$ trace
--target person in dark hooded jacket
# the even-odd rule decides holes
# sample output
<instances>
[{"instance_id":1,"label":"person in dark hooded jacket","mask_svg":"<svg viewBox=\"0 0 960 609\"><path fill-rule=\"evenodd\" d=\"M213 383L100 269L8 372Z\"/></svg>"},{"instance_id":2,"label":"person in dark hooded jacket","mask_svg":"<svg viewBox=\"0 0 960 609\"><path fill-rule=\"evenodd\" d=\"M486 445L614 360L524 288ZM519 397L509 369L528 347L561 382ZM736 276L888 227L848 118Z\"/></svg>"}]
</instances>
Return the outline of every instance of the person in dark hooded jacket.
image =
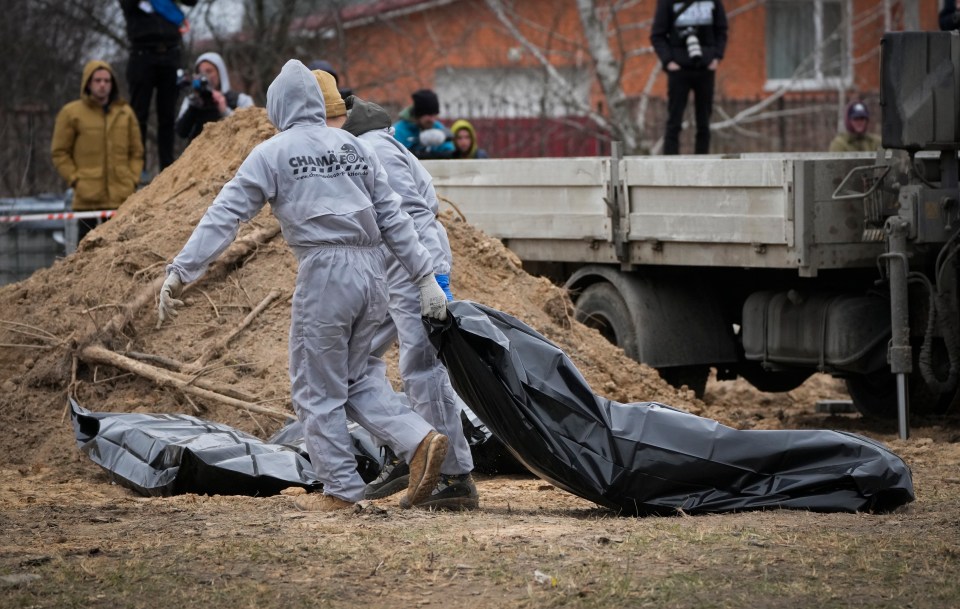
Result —
<instances>
[{"instance_id":1,"label":"person in dark hooded jacket","mask_svg":"<svg viewBox=\"0 0 960 609\"><path fill-rule=\"evenodd\" d=\"M869 132L870 115L866 105L860 101L855 101L848 104L845 114L845 132L839 134L834 138L829 147L829 152L865 152L876 151L881 145L880 137Z\"/></svg>"},{"instance_id":2,"label":"person in dark hooded jacket","mask_svg":"<svg viewBox=\"0 0 960 609\"><path fill-rule=\"evenodd\" d=\"M195 62L195 76L191 93L183 100L176 124L176 131L179 136L191 141L202 132L205 123L218 121L231 115L235 109L254 106L253 99L248 95L232 89L228 70L222 57L216 52L208 52L199 56Z\"/></svg>"}]
</instances>

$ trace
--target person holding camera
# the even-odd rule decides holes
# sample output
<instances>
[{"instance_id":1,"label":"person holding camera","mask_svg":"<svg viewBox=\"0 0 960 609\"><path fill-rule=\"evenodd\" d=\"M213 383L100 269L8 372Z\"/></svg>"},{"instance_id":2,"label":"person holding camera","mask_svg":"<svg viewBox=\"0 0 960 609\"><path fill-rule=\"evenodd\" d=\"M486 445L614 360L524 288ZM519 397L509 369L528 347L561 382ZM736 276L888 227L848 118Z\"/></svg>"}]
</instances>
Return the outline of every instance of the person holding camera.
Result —
<instances>
[{"instance_id":1,"label":"person holding camera","mask_svg":"<svg viewBox=\"0 0 960 609\"><path fill-rule=\"evenodd\" d=\"M715 82L715 73L726 47L728 24L722 0L658 0L650 37L651 43L668 75L668 115L663 150L666 155L679 154L679 137L688 97L692 90L694 96L696 125L695 154L708 154L710 141L710 123Z\"/></svg>"},{"instance_id":2,"label":"person holding camera","mask_svg":"<svg viewBox=\"0 0 960 609\"><path fill-rule=\"evenodd\" d=\"M439 111L439 98L431 89L421 89L411 93L413 104L400 112L399 119L394 125L394 137L399 141L419 159L449 159L455 153L451 134L438 119Z\"/></svg>"},{"instance_id":3,"label":"person holding camera","mask_svg":"<svg viewBox=\"0 0 960 609\"><path fill-rule=\"evenodd\" d=\"M254 106L252 98L246 94L231 90L229 75L223 58L216 52L207 52L198 57L195 63L193 80L188 81L181 78L180 83L181 88L189 88L189 93L183 102L175 126L177 135L190 141L202 132L204 124L217 121L230 116L234 109Z\"/></svg>"}]
</instances>

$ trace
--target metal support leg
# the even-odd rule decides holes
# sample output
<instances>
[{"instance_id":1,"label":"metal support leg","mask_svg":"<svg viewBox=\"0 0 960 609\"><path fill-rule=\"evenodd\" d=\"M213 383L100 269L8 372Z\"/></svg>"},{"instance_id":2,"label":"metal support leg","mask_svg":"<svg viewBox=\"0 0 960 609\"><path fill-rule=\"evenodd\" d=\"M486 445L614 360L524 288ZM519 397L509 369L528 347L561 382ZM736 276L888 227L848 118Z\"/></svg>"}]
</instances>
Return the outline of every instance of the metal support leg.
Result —
<instances>
[{"instance_id":1,"label":"metal support leg","mask_svg":"<svg viewBox=\"0 0 960 609\"><path fill-rule=\"evenodd\" d=\"M897 389L899 437L904 440L909 437L909 375L912 371L912 349L910 345L910 334L908 308L908 286L907 282L908 264L906 249L909 223L902 218L894 216L887 220L886 226L888 253L883 256L887 261L890 290L892 336L888 356L892 373L896 375Z\"/></svg>"}]
</instances>

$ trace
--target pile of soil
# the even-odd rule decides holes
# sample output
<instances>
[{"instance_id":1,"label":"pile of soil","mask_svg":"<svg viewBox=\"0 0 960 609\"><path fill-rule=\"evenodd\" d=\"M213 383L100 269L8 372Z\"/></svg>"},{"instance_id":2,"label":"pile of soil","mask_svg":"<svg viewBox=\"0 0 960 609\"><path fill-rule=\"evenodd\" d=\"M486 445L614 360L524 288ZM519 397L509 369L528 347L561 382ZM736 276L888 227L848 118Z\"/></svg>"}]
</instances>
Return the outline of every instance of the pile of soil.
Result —
<instances>
[{"instance_id":1,"label":"pile of soil","mask_svg":"<svg viewBox=\"0 0 960 609\"><path fill-rule=\"evenodd\" d=\"M157 385L143 377L77 357L85 346L99 343L118 353L149 355L156 361L191 362L227 336L274 289L282 293L204 369L201 378L230 387L260 405L291 413L287 367L287 336L297 263L279 234L252 249L248 255L195 283L184 295L186 304L175 321L156 329L156 292L166 264L176 255L211 202L255 145L276 133L262 108L240 109L231 119L208 125L176 162L124 203L116 216L86 237L78 251L24 281L0 288L0 409L0 423L11 433L0 463L27 465L41 462L69 468L79 462L65 405L68 393L87 409L98 411L185 413L224 423L265 438L278 429L282 421ZM513 315L533 327L565 351L598 394L622 402L658 401L737 427L780 427L783 417L729 408L745 400L742 386L727 399L723 386L700 402L689 389L676 389L662 381L656 371L630 359L596 332L575 321L571 301L563 289L523 271L519 259L499 242L448 211L441 218L448 230L454 257L453 290L458 298L479 302ZM242 226L238 240L277 226L268 206L250 224ZM831 379L815 379L814 391L829 397L843 394ZM392 380L396 387L395 350L390 355ZM130 308L140 295L142 306Z\"/></svg>"}]
</instances>

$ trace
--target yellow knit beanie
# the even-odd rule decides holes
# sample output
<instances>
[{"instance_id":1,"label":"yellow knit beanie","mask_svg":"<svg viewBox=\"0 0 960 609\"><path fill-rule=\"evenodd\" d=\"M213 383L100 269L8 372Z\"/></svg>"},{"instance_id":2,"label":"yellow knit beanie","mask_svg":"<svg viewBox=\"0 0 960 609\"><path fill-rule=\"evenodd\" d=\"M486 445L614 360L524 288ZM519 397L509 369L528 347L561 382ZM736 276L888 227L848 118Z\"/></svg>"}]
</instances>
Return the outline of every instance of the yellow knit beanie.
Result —
<instances>
[{"instance_id":1,"label":"yellow knit beanie","mask_svg":"<svg viewBox=\"0 0 960 609\"><path fill-rule=\"evenodd\" d=\"M313 70L312 72L317 80L323 95L326 108L326 118L333 118L346 115L346 107L337 87L336 78L324 70Z\"/></svg>"}]
</instances>

